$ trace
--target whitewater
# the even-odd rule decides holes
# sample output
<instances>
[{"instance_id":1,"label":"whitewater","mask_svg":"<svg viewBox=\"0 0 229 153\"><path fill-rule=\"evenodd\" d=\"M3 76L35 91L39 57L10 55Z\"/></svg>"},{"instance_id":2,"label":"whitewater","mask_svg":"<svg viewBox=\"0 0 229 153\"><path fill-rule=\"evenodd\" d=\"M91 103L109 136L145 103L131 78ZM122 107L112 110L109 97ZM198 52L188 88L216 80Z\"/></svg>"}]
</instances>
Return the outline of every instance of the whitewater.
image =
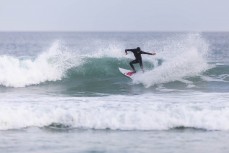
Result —
<instances>
[{"instance_id":1,"label":"whitewater","mask_svg":"<svg viewBox=\"0 0 229 153\"><path fill-rule=\"evenodd\" d=\"M1 32L0 37L0 146L4 152L31 152L34 147L37 152L147 152L167 152L165 145L173 152L184 152L180 146L186 143L186 152L194 152L201 148L197 145L210 146L212 147L201 147L203 152L217 152L218 150L229 151L227 143L229 127L229 43L229 33L195 33L139 32L135 33L115 32L96 33L84 32L80 33L76 32ZM126 78L119 72L118 67L130 69L129 62L135 57L131 53L125 55L125 49L135 48L140 46L143 51L150 52L157 52L156 56L142 55L145 72L142 73L138 64L135 65L137 72L133 79Z\"/></svg>"},{"instance_id":2,"label":"whitewater","mask_svg":"<svg viewBox=\"0 0 229 153\"><path fill-rule=\"evenodd\" d=\"M13 97L1 98L2 101L0 110L1 130L14 129L18 129L30 127L60 126L61 127L83 129L98 129L103 130L107 129L116 130L167 130L177 128L192 128L208 130L229 130L228 115L229 117L229 106L228 101L229 95L226 93L213 93L211 94L193 93L193 98L190 100L189 94L180 93L175 96L166 93L162 95L160 94L154 95L148 94L132 96L116 96L94 97L71 97L65 98L61 97L57 98L51 97L28 97L17 100Z\"/></svg>"}]
</instances>

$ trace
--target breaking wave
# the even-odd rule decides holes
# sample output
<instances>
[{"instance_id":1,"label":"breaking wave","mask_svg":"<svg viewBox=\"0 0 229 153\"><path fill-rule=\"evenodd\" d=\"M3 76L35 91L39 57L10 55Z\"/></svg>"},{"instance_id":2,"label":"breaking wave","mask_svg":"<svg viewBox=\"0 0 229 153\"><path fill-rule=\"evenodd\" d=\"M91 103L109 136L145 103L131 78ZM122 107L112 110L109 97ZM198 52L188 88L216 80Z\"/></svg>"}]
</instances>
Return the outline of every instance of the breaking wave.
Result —
<instances>
[{"instance_id":1,"label":"breaking wave","mask_svg":"<svg viewBox=\"0 0 229 153\"><path fill-rule=\"evenodd\" d=\"M192 93L192 95L186 94L177 94L176 96L167 94L163 94L163 98L160 94L149 94L130 96L118 96L96 97L41 97L33 98L26 97L17 98L15 103L15 97L1 98L0 117L0 130L19 129L29 127L47 127L66 128L89 129L100 129L123 130L167 130L181 127L210 130L229 130L229 124L228 115L229 117L228 93Z\"/></svg>"},{"instance_id":2,"label":"breaking wave","mask_svg":"<svg viewBox=\"0 0 229 153\"><path fill-rule=\"evenodd\" d=\"M118 67L130 69L129 62L133 57L132 53L127 56L124 53L124 47L120 45L116 45L112 44L105 48L101 48L96 51L90 53L88 52L72 51L58 41L55 41L47 51L40 53L37 57L33 58L30 57L26 58L15 57L8 55L0 55L0 85L7 87L24 87L32 85L38 85L45 82L54 82L65 79L72 79L76 78L80 82L82 78L94 79L98 77L106 79L112 77L120 78L121 76L118 71ZM162 84L177 81L189 82L187 79L198 76L204 79L211 77L217 78L219 76L214 76L216 71L215 69L228 69L228 66L221 66L211 65L207 63L208 49L208 43L202 38L200 34L191 34L187 36L183 36L180 38L164 40L165 42L146 42L142 49L147 51L151 48L156 48L157 56L151 56L143 55L145 69L145 73L141 73L137 64L136 66L139 71L133 81L133 83L142 84L146 87L150 87L157 84ZM227 81L229 74L221 73L221 80ZM203 73L207 74L207 77L203 77Z\"/></svg>"}]
</instances>

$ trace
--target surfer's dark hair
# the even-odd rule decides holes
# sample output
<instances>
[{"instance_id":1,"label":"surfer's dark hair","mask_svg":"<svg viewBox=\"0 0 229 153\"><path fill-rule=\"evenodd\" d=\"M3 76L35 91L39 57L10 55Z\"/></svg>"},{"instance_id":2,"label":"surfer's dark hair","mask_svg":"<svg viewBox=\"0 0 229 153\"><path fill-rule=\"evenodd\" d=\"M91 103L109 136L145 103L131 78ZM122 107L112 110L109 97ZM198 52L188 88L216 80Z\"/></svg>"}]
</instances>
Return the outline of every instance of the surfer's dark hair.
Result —
<instances>
[{"instance_id":1,"label":"surfer's dark hair","mask_svg":"<svg viewBox=\"0 0 229 153\"><path fill-rule=\"evenodd\" d=\"M136 47L138 48L136 49L140 51L141 50L140 47Z\"/></svg>"}]
</instances>

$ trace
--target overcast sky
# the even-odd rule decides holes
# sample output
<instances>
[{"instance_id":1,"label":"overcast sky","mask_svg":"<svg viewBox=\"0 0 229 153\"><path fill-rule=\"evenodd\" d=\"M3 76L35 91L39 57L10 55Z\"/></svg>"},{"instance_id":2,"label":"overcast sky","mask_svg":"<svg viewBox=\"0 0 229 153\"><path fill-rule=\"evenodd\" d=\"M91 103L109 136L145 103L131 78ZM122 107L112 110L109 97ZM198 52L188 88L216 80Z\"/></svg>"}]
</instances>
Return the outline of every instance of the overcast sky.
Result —
<instances>
[{"instance_id":1,"label":"overcast sky","mask_svg":"<svg viewBox=\"0 0 229 153\"><path fill-rule=\"evenodd\" d=\"M0 31L229 31L229 0L0 0Z\"/></svg>"}]
</instances>

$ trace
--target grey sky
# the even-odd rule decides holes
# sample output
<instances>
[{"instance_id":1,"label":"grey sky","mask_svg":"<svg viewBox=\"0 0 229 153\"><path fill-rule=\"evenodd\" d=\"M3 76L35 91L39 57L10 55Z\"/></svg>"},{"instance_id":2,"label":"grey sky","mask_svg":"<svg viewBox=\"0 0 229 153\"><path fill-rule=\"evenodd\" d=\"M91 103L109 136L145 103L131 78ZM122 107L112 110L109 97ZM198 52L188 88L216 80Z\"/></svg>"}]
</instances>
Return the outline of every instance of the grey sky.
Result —
<instances>
[{"instance_id":1,"label":"grey sky","mask_svg":"<svg viewBox=\"0 0 229 153\"><path fill-rule=\"evenodd\" d=\"M0 31L229 31L229 0L0 0Z\"/></svg>"}]
</instances>

